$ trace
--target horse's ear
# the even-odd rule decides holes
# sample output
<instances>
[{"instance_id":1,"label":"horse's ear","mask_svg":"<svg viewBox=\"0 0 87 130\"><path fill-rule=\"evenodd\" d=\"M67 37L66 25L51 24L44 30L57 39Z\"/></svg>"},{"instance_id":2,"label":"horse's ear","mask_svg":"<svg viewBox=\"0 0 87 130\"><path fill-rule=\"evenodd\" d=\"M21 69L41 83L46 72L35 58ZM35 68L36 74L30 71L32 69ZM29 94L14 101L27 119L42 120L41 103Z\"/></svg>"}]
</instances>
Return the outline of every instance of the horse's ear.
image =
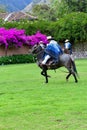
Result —
<instances>
[{"instance_id":1,"label":"horse's ear","mask_svg":"<svg viewBox=\"0 0 87 130\"><path fill-rule=\"evenodd\" d=\"M36 47L38 44L37 43L32 47Z\"/></svg>"}]
</instances>

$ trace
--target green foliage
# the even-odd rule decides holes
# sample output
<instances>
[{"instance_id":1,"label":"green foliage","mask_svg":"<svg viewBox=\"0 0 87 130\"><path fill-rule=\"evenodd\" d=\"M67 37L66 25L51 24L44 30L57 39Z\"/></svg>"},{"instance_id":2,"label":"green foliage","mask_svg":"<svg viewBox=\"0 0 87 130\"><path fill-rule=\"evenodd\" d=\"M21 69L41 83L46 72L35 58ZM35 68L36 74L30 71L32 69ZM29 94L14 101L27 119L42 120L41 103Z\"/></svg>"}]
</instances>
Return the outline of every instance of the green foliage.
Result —
<instances>
[{"instance_id":1,"label":"green foliage","mask_svg":"<svg viewBox=\"0 0 87 130\"><path fill-rule=\"evenodd\" d=\"M69 6L68 8L66 1L65 3L65 0L55 0L51 3L53 3L51 6L52 9L53 7L56 19L62 18L64 16L69 13L68 10Z\"/></svg>"},{"instance_id":2,"label":"green foliage","mask_svg":"<svg viewBox=\"0 0 87 130\"><path fill-rule=\"evenodd\" d=\"M87 13L87 0L65 0L65 1L67 4L69 8L69 12L83 12Z\"/></svg>"},{"instance_id":3,"label":"green foliage","mask_svg":"<svg viewBox=\"0 0 87 130\"><path fill-rule=\"evenodd\" d=\"M6 56L0 57L0 65L14 64L25 63L34 63L35 62L34 58L31 54L27 55L28 54L24 55L20 55Z\"/></svg>"},{"instance_id":4,"label":"green foliage","mask_svg":"<svg viewBox=\"0 0 87 130\"><path fill-rule=\"evenodd\" d=\"M58 39L62 39L61 40L66 38L70 38L68 39L72 40L76 42L80 42L78 41L83 42L87 41L87 28L86 30L87 24L87 14L85 13L72 13L68 15L58 21L58 23L57 23L60 28L58 34Z\"/></svg>"},{"instance_id":5,"label":"green foliage","mask_svg":"<svg viewBox=\"0 0 87 130\"><path fill-rule=\"evenodd\" d=\"M0 25L3 26L7 28L12 28L12 27L14 28L15 27L19 29L25 29L27 35L32 35L36 33L37 31L41 31L41 33L48 35L52 35L55 39L59 41L63 41L67 38L71 40L73 42L86 42L87 40L87 13L79 12L75 12L64 16L55 22L51 21L40 20L36 21L31 21L25 20L17 22L7 22Z\"/></svg>"},{"instance_id":6,"label":"green foliage","mask_svg":"<svg viewBox=\"0 0 87 130\"><path fill-rule=\"evenodd\" d=\"M56 19L57 17L58 19L63 17L64 16L73 12L82 12L87 13L87 0L53 0L55 1L51 2L51 7L50 5L51 9L54 8L55 12Z\"/></svg>"},{"instance_id":7,"label":"green foliage","mask_svg":"<svg viewBox=\"0 0 87 130\"><path fill-rule=\"evenodd\" d=\"M42 5L34 5L33 10L34 15L38 16L39 19L42 20L40 19L51 21L55 21L56 20L55 9L51 8L49 5L45 4L40 4Z\"/></svg>"},{"instance_id":8,"label":"green foliage","mask_svg":"<svg viewBox=\"0 0 87 130\"><path fill-rule=\"evenodd\" d=\"M37 16L38 16L39 19L43 19L47 20L56 21L58 19L63 17L64 16L73 12L82 12L87 13L87 0L52 0L54 1L50 0L50 4L37 4L37 2L39 1L35 0L35 3L32 10L33 10L33 14Z\"/></svg>"}]
</instances>

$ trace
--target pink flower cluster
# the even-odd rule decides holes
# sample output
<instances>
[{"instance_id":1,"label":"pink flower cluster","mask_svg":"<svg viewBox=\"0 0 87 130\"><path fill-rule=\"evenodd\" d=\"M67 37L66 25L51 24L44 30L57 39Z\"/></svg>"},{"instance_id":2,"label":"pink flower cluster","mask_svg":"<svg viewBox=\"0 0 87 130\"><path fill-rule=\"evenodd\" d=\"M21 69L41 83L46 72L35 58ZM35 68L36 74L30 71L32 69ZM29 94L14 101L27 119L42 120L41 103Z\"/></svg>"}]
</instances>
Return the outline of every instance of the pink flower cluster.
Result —
<instances>
[{"instance_id":1,"label":"pink flower cluster","mask_svg":"<svg viewBox=\"0 0 87 130\"><path fill-rule=\"evenodd\" d=\"M25 30L21 29L22 30L15 29L17 28L12 28L8 30L4 28L0 28L0 45L3 45L7 48L10 46L20 47L24 44L31 46L32 46L40 42L41 41L43 41L44 44L47 44L47 36L43 34L38 31L37 33L36 31L36 34L30 36L25 34Z\"/></svg>"}]
</instances>

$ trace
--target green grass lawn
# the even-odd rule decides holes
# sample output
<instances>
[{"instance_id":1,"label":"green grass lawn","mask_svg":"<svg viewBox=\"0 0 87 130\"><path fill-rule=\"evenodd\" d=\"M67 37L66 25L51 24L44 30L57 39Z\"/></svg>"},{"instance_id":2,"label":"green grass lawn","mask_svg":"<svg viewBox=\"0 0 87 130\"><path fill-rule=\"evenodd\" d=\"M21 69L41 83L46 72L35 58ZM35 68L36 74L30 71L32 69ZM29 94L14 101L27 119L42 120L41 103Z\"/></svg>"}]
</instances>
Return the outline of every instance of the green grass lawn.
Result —
<instances>
[{"instance_id":1,"label":"green grass lawn","mask_svg":"<svg viewBox=\"0 0 87 130\"><path fill-rule=\"evenodd\" d=\"M44 77L40 75L41 70L40 69L36 64L24 64L14 65L0 66L0 130L87 130L87 59L83 59L85 60L76 60L77 69L79 74L79 82L74 84L74 80L72 76L70 78L68 82L66 82L65 77L67 73L63 72L66 69L62 68L57 70L56 73L52 70L48 71L48 74L52 76L51 77L48 84L43 83L45 81Z\"/></svg>"}]
</instances>

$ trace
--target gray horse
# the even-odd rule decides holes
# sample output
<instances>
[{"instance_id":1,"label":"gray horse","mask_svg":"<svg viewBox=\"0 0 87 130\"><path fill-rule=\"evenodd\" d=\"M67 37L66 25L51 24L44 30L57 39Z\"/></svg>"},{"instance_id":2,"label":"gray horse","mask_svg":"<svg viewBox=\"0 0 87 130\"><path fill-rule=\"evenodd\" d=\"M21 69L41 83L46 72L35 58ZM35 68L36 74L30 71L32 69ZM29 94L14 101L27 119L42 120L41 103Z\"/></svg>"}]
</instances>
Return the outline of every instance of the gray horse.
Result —
<instances>
[{"instance_id":1,"label":"gray horse","mask_svg":"<svg viewBox=\"0 0 87 130\"><path fill-rule=\"evenodd\" d=\"M51 76L47 75L47 70L49 70L50 68L50 70L54 69L54 70L64 66L68 71L69 72L67 76L66 77L67 82L71 74L72 75L73 75L74 78L76 83L78 82L77 77L78 74L77 73L75 62L73 61L69 54L67 54L63 53L63 54L59 56L59 60L57 64L56 62L55 65L52 61L54 60L52 58L48 60L48 62L44 66L41 64L43 59L44 51L45 48L41 48L43 47L39 44L38 45L34 45L32 48L32 54L36 56L38 66L42 69L41 74L42 75L45 77L46 81L44 82L48 83L48 77L49 77Z\"/></svg>"}]
</instances>

